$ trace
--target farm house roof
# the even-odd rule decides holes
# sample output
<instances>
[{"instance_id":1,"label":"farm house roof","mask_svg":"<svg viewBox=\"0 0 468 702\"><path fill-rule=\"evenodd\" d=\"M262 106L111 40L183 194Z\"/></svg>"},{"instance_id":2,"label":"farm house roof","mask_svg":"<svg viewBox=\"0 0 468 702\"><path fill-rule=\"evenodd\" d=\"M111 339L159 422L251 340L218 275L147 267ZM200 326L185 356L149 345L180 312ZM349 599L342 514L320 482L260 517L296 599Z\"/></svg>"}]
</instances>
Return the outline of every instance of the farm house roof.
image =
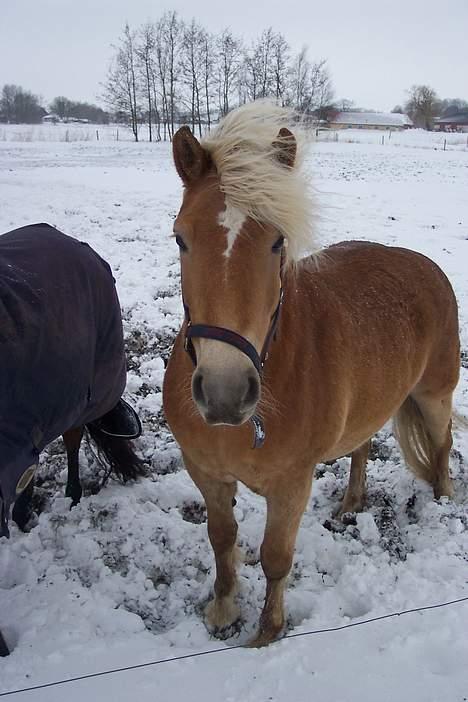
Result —
<instances>
[{"instance_id":1,"label":"farm house roof","mask_svg":"<svg viewBox=\"0 0 468 702\"><path fill-rule=\"evenodd\" d=\"M394 113L354 112L344 111L346 112L341 112L331 121L338 123L351 125L352 124L377 126L390 126L399 127L412 125L412 121L407 115Z\"/></svg>"}]
</instances>

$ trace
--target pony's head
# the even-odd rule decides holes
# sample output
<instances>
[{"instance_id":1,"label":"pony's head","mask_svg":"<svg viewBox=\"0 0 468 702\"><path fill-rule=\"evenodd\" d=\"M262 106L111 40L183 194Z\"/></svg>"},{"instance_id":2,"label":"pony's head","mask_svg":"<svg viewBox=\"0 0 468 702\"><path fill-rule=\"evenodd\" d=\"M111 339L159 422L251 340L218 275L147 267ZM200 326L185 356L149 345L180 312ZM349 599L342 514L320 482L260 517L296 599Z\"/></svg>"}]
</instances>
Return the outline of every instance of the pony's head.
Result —
<instances>
[{"instance_id":1,"label":"pony's head","mask_svg":"<svg viewBox=\"0 0 468 702\"><path fill-rule=\"evenodd\" d=\"M206 423L236 425L246 422L254 412L260 396L260 368L279 308L283 270L289 261L297 259L304 248L309 244L309 199L303 176L297 162L298 141L285 124L291 113L268 103L261 102L245 106L229 114L209 136L200 143L185 126L174 135L173 146L174 163L185 188L182 206L174 224L174 234L180 249L182 288L188 328L188 347L196 366L192 379L192 396Z\"/></svg>"}]
</instances>

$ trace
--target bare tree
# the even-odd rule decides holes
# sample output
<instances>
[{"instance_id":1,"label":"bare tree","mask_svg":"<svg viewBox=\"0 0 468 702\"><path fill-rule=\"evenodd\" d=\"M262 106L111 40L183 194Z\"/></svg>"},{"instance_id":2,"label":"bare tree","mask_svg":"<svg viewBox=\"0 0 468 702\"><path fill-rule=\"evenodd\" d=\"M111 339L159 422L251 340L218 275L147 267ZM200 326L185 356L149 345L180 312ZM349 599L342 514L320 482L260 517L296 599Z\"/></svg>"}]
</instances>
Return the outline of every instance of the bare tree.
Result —
<instances>
[{"instance_id":1,"label":"bare tree","mask_svg":"<svg viewBox=\"0 0 468 702\"><path fill-rule=\"evenodd\" d=\"M137 75L135 45L135 33L131 31L127 23L116 50L116 54L110 67L104 87L104 98L114 111L120 114L129 121L135 140L139 141L139 117L140 113L139 90Z\"/></svg>"},{"instance_id":2,"label":"bare tree","mask_svg":"<svg viewBox=\"0 0 468 702\"><path fill-rule=\"evenodd\" d=\"M272 47L273 84L274 95L277 103L283 106L285 105L289 70L290 50L288 43L285 38L280 32L274 35Z\"/></svg>"},{"instance_id":3,"label":"bare tree","mask_svg":"<svg viewBox=\"0 0 468 702\"><path fill-rule=\"evenodd\" d=\"M271 28L263 31L259 38L253 43L249 50L245 52L244 57L243 74L242 79L245 83L245 91L248 98L252 100L275 96L275 57L275 48L276 36Z\"/></svg>"},{"instance_id":4,"label":"bare tree","mask_svg":"<svg viewBox=\"0 0 468 702\"><path fill-rule=\"evenodd\" d=\"M169 84L168 73L168 65L169 61L167 44L165 40L166 33L165 30L166 21L165 16L158 21L156 28L156 45L155 50L156 64L156 68L161 94L161 101L163 128L164 141L170 136L169 125L170 118L169 113L168 82Z\"/></svg>"},{"instance_id":5,"label":"bare tree","mask_svg":"<svg viewBox=\"0 0 468 702\"><path fill-rule=\"evenodd\" d=\"M217 40L217 54L218 64L217 77L218 97L219 111L221 116L226 115L230 109L232 95L235 88L241 62L241 42L234 36L230 30L226 29Z\"/></svg>"},{"instance_id":6,"label":"bare tree","mask_svg":"<svg viewBox=\"0 0 468 702\"><path fill-rule=\"evenodd\" d=\"M51 112L57 115L60 119L65 120L69 117L72 111L73 104L71 100L63 96L58 96L50 103L49 108Z\"/></svg>"},{"instance_id":7,"label":"bare tree","mask_svg":"<svg viewBox=\"0 0 468 702\"><path fill-rule=\"evenodd\" d=\"M334 97L331 79L326 60L322 59L312 64L310 69L309 80L309 109L314 112L317 119L322 119L324 109L330 105Z\"/></svg>"},{"instance_id":8,"label":"bare tree","mask_svg":"<svg viewBox=\"0 0 468 702\"><path fill-rule=\"evenodd\" d=\"M175 127L176 105L177 96L176 91L180 68L180 56L183 34L183 23L178 17L175 11L165 13L156 25L156 63L161 91L164 132L164 139L172 139Z\"/></svg>"},{"instance_id":9,"label":"bare tree","mask_svg":"<svg viewBox=\"0 0 468 702\"><path fill-rule=\"evenodd\" d=\"M182 74L186 77L185 81L188 89L189 99L190 118L192 126L192 130L195 134L195 128L197 124L200 138L202 133L201 107L202 93L204 78L204 65L206 43L205 42L205 32L193 19L189 25L185 27L182 45Z\"/></svg>"},{"instance_id":10,"label":"bare tree","mask_svg":"<svg viewBox=\"0 0 468 702\"><path fill-rule=\"evenodd\" d=\"M325 59L310 63L307 57L307 48L304 47L293 62L291 74L290 102L299 111L309 115L313 115L321 120L323 108L330 105L333 98L332 82Z\"/></svg>"},{"instance_id":11,"label":"bare tree","mask_svg":"<svg viewBox=\"0 0 468 702\"><path fill-rule=\"evenodd\" d=\"M308 103L307 86L309 76L310 66L307 56L307 48L303 47L299 54L295 58L292 64L290 72L289 93L288 103L293 106L299 111L305 111Z\"/></svg>"},{"instance_id":12,"label":"bare tree","mask_svg":"<svg viewBox=\"0 0 468 702\"><path fill-rule=\"evenodd\" d=\"M206 123L208 131L211 129L211 123L212 101L213 97L212 93L213 89L215 65L215 39L205 30L203 30L202 43L202 55L203 77L203 96L206 118Z\"/></svg>"},{"instance_id":13,"label":"bare tree","mask_svg":"<svg viewBox=\"0 0 468 702\"><path fill-rule=\"evenodd\" d=\"M406 112L411 118L415 126L421 127L428 130L432 130L434 123L434 119L438 114L440 102L435 91L427 85L413 85L408 92L409 98L405 106Z\"/></svg>"},{"instance_id":14,"label":"bare tree","mask_svg":"<svg viewBox=\"0 0 468 702\"><path fill-rule=\"evenodd\" d=\"M154 56L156 41L154 24L148 22L141 27L138 33L138 42L135 48L141 74L142 83L142 87L146 100L149 141L153 141L153 126L157 113L157 109L155 89L155 75Z\"/></svg>"}]
</instances>

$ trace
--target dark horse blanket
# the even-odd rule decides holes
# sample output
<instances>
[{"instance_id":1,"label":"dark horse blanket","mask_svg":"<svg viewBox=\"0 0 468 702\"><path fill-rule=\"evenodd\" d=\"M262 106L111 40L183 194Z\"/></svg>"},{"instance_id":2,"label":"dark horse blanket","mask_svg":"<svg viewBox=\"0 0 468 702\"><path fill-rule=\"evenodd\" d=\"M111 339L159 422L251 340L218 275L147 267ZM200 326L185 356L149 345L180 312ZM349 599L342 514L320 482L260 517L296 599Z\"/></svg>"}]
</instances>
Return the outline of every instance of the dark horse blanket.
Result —
<instances>
[{"instance_id":1,"label":"dark horse blanket","mask_svg":"<svg viewBox=\"0 0 468 702\"><path fill-rule=\"evenodd\" d=\"M0 236L0 536L8 533L7 526L9 508L34 472L40 451L50 442L71 428L84 425L100 417L113 408L119 400L125 387L126 371L120 307L110 266L87 245L63 234L47 224L33 224Z\"/></svg>"}]
</instances>

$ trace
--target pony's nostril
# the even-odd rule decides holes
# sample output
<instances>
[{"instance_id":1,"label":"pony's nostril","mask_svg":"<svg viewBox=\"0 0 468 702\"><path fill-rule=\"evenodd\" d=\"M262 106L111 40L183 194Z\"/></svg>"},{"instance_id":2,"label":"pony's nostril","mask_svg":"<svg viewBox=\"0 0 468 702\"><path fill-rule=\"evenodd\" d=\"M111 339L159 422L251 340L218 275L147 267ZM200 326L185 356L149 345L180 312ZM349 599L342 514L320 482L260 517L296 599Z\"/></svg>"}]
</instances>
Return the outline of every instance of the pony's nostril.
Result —
<instances>
[{"instance_id":1,"label":"pony's nostril","mask_svg":"<svg viewBox=\"0 0 468 702\"><path fill-rule=\"evenodd\" d=\"M248 386L244 398L243 402L244 406L249 407L257 403L259 398L260 392L260 386L257 374L251 374L248 378Z\"/></svg>"},{"instance_id":2,"label":"pony's nostril","mask_svg":"<svg viewBox=\"0 0 468 702\"><path fill-rule=\"evenodd\" d=\"M206 402L203 390L203 374L198 371L194 374L192 381L192 392L194 400L199 404L204 404L205 406Z\"/></svg>"}]
</instances>

